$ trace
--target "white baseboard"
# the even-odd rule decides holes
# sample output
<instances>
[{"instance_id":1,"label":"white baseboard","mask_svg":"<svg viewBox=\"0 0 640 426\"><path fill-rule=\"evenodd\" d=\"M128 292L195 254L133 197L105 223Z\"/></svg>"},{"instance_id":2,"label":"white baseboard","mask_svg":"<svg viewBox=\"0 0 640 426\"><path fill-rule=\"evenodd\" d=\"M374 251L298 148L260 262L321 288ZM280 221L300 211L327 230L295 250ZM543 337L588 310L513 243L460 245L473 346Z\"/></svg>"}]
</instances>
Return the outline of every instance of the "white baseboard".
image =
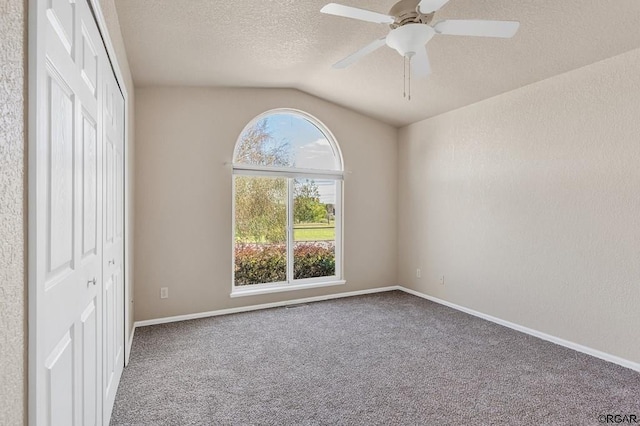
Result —
<instances>
[{"instance_id":1,"label":"white baseboard","mask_svg":"<svg viewBox=\"0 0 640 426\"><path fill-rule=\"evenodd\" d=\"M231 314L258 310L297 304L314 302L376 293L391 291L401 289L397 286L384 287L357 291L339 293L327 295L297 299L285 301L264 304L239 307L199 313L160 318L135 322L134 327L141 327L168 323L196 319Z\"/></svg>"},{"instance_id":2,"label":"white baseboard","mask_svg":"<svg viewBox=\"0 0 640 426\"><path fill-rule=\"evenodd\" d=\"M640 364L617 356L613 355L585 346L554 336L498 318L431 296L417 291L397 285L397 289L413 295L460 311L486 320L515 330L568 348L630 369L636 371L640 372Z\"/></svg>"},{"instance_id":3,"label":"white baseboard","mask_svg":"<svg viewBox=\"0 0 640 426\"><path fill-rule=\"evenodd\" d=\"M562 346L636 371L640 372L640 364L626 359L554 336L480 312L404 287L399 285L357 291L340 293L285 301L205 312L135 322L128 345L127 360L131 350L135 328L154 325L237 313L246 312L303 303L307 303L376 293L398 290L451 308L471 315Z\"/></svg>"}]
</instances>

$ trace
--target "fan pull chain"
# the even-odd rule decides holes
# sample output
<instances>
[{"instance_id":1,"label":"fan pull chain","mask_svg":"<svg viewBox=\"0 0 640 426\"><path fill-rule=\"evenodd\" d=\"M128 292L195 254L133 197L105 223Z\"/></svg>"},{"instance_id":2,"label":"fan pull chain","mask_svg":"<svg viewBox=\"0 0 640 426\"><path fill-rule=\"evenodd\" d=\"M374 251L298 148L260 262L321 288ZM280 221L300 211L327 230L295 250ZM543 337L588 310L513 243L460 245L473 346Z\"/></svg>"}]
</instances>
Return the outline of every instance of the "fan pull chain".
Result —
<instances>
[{"instance_id":1,"label":"fan pull chain","mask_svg":"<svg viewBox=\"0 0 640 426\"><path fill-rule=\"evenodd\" d=\"M403 97L406 98L406 58L407 57L403 56Z\"/></svg>"},{"instance_id":2,"label":"fan pull chain","mask_svg":"<svg viewBox=\"0 0 640 426\"><path fill-rule=\"evenodd\" d=\"M409 70L408 79L408 99L410 102L411 98L411 62L413 55L411 55L409 56L408 65Z\"/></svg>"},{"instance_id":3,"label":"fan pull chain","mask_svg":"<svg viewBox=\"0 0 640 426\"><path fill-rule=\"evenodd\" d=\"M403 97L408 99L410 102L411 98L411 64L412 54L407 54L409 55L403 56ZM408 67L408 73L406 72Z\"/></svg>"}]
</instances>

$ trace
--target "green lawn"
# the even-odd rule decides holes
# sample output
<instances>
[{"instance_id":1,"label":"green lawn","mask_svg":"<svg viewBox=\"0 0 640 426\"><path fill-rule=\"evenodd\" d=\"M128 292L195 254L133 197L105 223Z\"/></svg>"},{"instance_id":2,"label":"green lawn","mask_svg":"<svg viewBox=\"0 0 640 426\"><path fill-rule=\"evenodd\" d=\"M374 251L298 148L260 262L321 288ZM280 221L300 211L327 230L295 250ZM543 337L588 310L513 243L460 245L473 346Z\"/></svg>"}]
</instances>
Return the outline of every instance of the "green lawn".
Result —
<instances>
[{"instance_id":1,"label":"green lawn","mask_svg":"<svg viewBox=\"0 0 640 426\"><path fill-rule=\"evenodd\" d=\"M294 241L331 241L335 240L335 222L331 220L330 224L324 223L302 223L294 225ZM257 241L250 240L246 240L237 239L236 243L252 243ZM257 243L264 243L267 241L263 239Z\"/></svg>"},{"instance_id":2,"label":"green lawn","mask_svg":"<svg viewBox=\"0 0 640 426\"><path fill-rule=\"evenodd\" d=\"M333 221L329 224L323 223L303 223L294 225L294 241L324 241L335 240L335 225Z\"/></svg>"}]
</instances>

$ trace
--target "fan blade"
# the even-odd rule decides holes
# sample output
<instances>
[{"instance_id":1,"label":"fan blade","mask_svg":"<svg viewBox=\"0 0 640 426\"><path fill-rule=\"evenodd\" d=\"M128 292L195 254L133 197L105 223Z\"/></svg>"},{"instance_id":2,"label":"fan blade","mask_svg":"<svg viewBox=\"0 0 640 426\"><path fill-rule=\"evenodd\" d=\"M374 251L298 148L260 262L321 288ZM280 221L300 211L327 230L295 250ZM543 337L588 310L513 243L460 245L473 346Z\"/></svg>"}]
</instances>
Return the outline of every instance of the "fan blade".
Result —
<instances>
[{"instance_id":1,"label":"fan blade","mask_svg":"<svg viewBox=\"0 0 640 426\"><path fill-rule=\"evenodd\" d=\"M439 22L433 27L437 33L441 34L450 35L473 36L488 37L511 38L516 34L520 24L516 21L498 21L476 20L446 20Z\"/></svg>"},{"instance_id":2,"label":"fan blade","mask_svg":"<svg viewBox=\"0 0 640 426\"><path fill-rule=\"evenodd\" d=\"M436 11L442 8L450 0L422 0L418 6L420 13L424 14L428 14Z\"/></svg>"},{"instance_id":3,"label":"fan blade","mask_svg":"<svg viewBox=\"0 0 640 426\"><path fill-rule=\"evenodd\" d=\"M421 77L425 77L431 74L431 67L426 48L426 45L425 48L418 51L411 59L411 64L412 72L417 76Z\"/></svg>"},{"instance_id":4,"label":"fan blade","mask_svg":"<svg viewBox=\"0 0 640 426\"><path fill-rule=\"evenodd\" d=\"M333 3L329 3L322 8L320 12L327 14L350 18L369 22L387 24L393 23L395 19L391 16L371 11Z\"/></svg>"},{"instance_id":5,"label":"fan blade","mask_svg":"<svg viewBox=\"0 0 640 426\"><path fill-rule=\"evenodd\" d=\"M347 67L368 54L371 53L384 45L386 41L386 36L376 40L357 51L338 62L333 65L333 68L342 69Z\"/></svg>"}]
</instances>

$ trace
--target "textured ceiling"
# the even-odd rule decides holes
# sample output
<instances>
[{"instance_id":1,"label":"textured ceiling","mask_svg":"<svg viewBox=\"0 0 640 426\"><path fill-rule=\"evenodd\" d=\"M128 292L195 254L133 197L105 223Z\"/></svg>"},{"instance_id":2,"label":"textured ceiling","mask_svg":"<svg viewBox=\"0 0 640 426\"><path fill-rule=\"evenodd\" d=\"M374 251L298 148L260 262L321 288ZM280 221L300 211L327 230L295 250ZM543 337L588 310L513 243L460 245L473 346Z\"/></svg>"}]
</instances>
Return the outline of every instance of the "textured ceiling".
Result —
<instances>
[{"instance_id":1,"label":"textured ceiling","mask_svg":"<svg viewBox=\"0 0 640 426\"><path fill-rule=\"evenodd\" d=\"M331 0L186 0L115 0L134 80L137 85L183 85L239 87L282 87L298 89L398 126L421 120L640 47L640 0L452 0L436 14L435 21L450 18L516 20L522 22L518 34L512 39L436 36L427 44L434 74L425 79L413 81L412 101L403 98L403 60L396 52L385 46L345 70L333 70L330 65L389 31L387 26L320 14L319 9ZM395 0L339 0L344 4L387 13Z\"/></svg>"}]
</instances>

